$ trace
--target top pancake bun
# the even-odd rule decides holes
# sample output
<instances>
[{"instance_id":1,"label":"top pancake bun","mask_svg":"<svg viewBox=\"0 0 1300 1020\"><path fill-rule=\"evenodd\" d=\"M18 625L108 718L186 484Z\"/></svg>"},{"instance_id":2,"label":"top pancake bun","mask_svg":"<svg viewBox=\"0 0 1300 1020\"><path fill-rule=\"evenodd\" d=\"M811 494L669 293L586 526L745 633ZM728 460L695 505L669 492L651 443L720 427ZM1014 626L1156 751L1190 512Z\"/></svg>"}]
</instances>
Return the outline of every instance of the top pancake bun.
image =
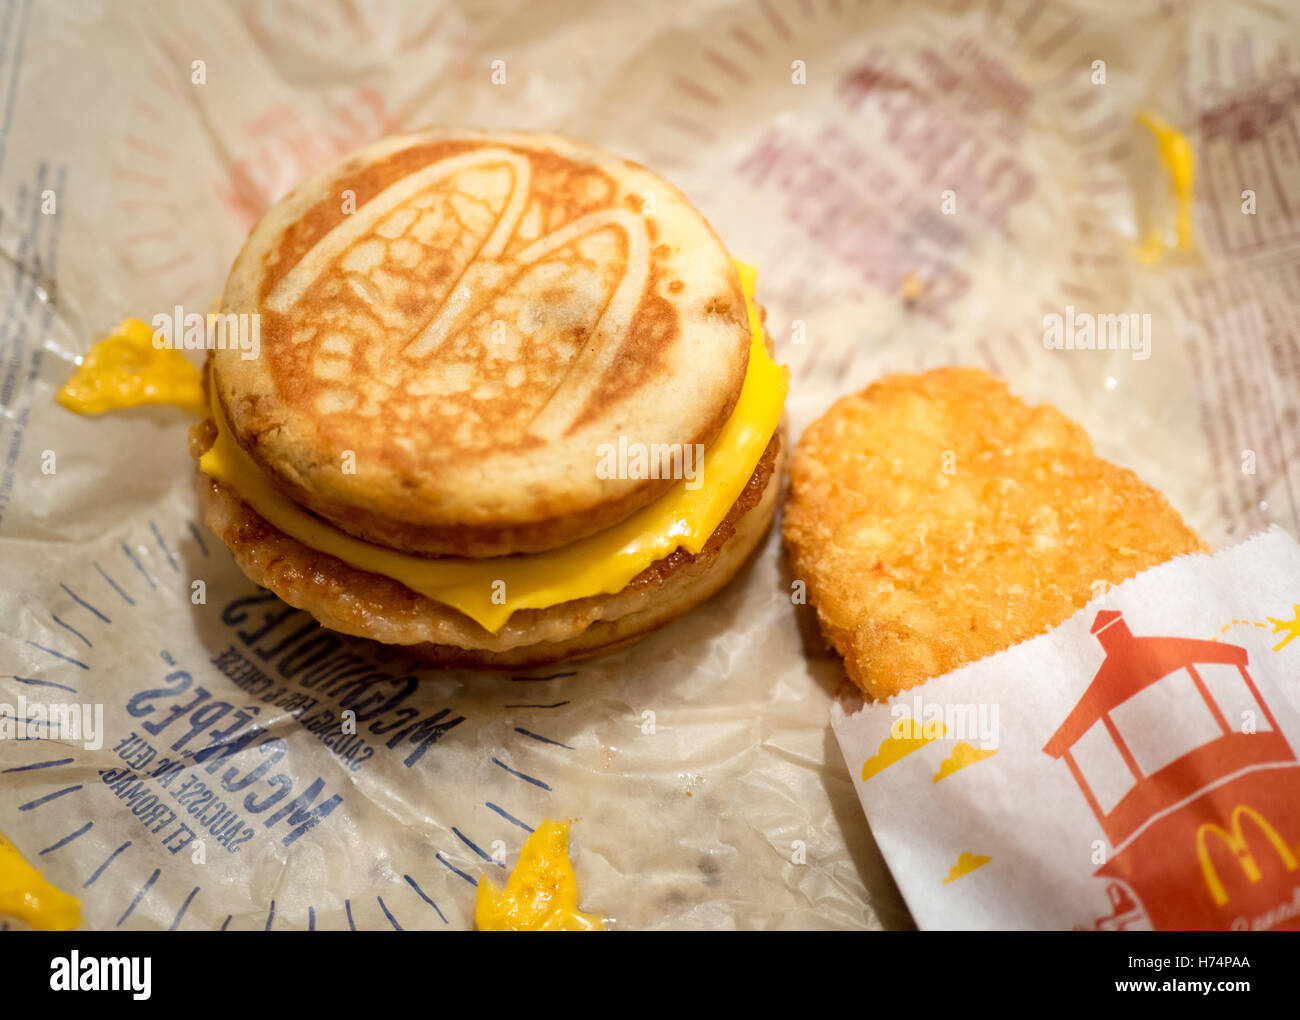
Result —
<instances>
[{"instance_id":1,"label":"top pancake bun","mask_svg":"<svg viewBox=\"0 0 1300 1020\"><path fill-rule=\"evenodd\" d=\"M390 547L428 555L493 556L553 549L617 523L667 490L673 478L599 477L603 444L710 444L732 412L745 377L751 336L737 271L717 234L681 193L645 168L557 136L432 128L376 142L300 186L272 207L253 229L229 273L221 312L259 314L260 354L247 361L238 348L211 352L213 391L237 441L288 496L353 535Z\"/></svg>"}]
</instances>

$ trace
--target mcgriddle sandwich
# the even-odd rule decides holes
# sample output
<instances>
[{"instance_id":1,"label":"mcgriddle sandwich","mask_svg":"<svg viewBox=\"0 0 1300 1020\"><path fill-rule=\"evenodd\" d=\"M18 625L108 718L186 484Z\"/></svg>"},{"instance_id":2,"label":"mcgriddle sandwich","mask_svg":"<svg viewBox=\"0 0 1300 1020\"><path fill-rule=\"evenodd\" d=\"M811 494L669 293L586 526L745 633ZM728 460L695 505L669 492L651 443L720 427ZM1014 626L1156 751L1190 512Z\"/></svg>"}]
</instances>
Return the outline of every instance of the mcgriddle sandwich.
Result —
<instances>
[{"instance_id":1,"label":"mcgriddle sandwich","mask_svg":"<svg viewBox=\"0 0 1300 1020\"><path fill-rule=\"evenodd\" d=\"M725 585L760 541L774 513L784 452L779 428L787 373L772 361L753 297L753 271L734 262L709 225L678 191L642 167L553 136L433 129L380 141L298 188L273 207L250 234L229 275L221 312L260 317L257 357L235 348L211 351L204 375L210 415L191 432L191 449L200 460L202 513L249 577L335 630L410 647L431 661L452 665L523 666L605 651L660 626Z\"/></svg>"}]
</instances>

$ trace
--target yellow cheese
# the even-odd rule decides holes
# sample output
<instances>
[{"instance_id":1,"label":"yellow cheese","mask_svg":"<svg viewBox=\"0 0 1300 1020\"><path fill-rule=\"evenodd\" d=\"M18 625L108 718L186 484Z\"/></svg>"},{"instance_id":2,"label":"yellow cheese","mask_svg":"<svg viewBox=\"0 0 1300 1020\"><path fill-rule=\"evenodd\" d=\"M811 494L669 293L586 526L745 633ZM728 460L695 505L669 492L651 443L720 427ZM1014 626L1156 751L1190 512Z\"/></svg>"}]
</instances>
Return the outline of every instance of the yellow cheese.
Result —
<instances>
[{"instance_id":1,"label":"yellow cheese","mask_svg":"<svg viewBox=\"0 0 1300 1020\"><path fill-rule=\"evenodd\" d=\"M485 876L480 879L476 895L475 926L482 931L604 931L605 927L601 917L579 911L576 877L567 853L569 822L556 822L547 820L525 841L518 863L508 879L504 889L499 889Z\"/></svg>"},{"instance_id":2,"label":"yellow cheese","mask_svg":"<svg viewBox=\"0 0 1300 1020\"><path fill-rule=\"evenodd\" d=\"M206 403L198 371L179 350L154 348L151 326L138 319L127 319L107 338L94 345L74 375L56 395L58 402L68 410L85 415L146 404L175 404L194 414L204 414Z\"/></svg>"},{"instance_id":3,"label":"yellow cheese","mask_svg":"<svg viewBox=\"0 0 1300 1020\"><path fill-rule=\"evenodd\" d=\"M1135 254L1139 261L1151 264L1159 262L1167 250L1186 252L1193 248L1192 215L1194 199L1195 157L1189 140L1160 117L1150 112L1143 112L1137 115L1138 122L1149 129L1155 137L1161 162L1169 176L1169 188L1175 202L1175 241L1173 245L1166 244L1159 229L1149 230L1147 241L1136 249Z\"/></svg>"},{"instance_id":4,"label":"yellow cheese","mask_svg":"<svg viewBox=\"0 0 1300 1020\"><path fill-rule=\"evenodd\" d=\"M52 885L24 858L13 843L0 832L0 916L16 918L34 929L52 931L66 931L78 929L81 925L80 902Z\"/></svg>"},{"instance_id":5,"label":"yellow cheese","mask_svg":"<svg viewBox=\"0 0 1300 1020\"><path fill-rule=\"evenodd\" d=\"M212 409L219 436L200 462L201 471L226 484L276 528L309 547L334 556L355 567L395 579L415 591L459 610L495 634L516 610L544 608L575 599L618 592L650 564L679 548L698 554L742 492L778 425L788 386L788 371L768 356L761 322L753 302L756 270L737 263L749 313L751 345L748 369L734 412L703 456L700 487L690 490L681 478L661 497L614 526L563 547L543 553L485 559L419 557L366 542L329 525L282 494L235 441L217 406Z\"/></svg>"}]
</instances>

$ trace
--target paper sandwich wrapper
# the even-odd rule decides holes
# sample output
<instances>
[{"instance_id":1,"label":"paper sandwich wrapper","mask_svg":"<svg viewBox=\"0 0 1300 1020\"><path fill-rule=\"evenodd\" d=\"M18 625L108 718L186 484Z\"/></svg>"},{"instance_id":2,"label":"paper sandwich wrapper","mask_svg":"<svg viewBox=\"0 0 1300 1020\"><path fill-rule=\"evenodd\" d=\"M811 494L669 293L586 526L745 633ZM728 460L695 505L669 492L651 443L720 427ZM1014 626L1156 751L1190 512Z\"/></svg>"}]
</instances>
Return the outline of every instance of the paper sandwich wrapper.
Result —
<instances>
[{"instance_id":1,"label":"paper sandwich wrapper","mask_svg":"<svg viewBox=\"0 0 1300 1020\"><path fill-rule=\"evenodd\" d=\"M837 398L884 374L955 363L985 366L1029 401L1050 400L1089 429L1099 452L1160 489L1209 543L1226 547L1274 524L1298 534L1296 272L1300 239L1293 14L1220 5L1135 2L1103 11L1071 2L865 4L836 0L629 5L445 4L12 2L1 6L0 275L0 703L72 702L103 707L104 744L0 740L0 827L55 884L80 897L87 928L470 928L477 878L503 875L542 818L569 818L582 907L627 928L897 928L913 923L889 872L894 869L922 925L946 923L912 887L937 873L942 894L965 896L999 873L1008 855L977 827L912 857L878 849L827 719L843 671L790 601L792 579L776 534L725 592L625 653L523 677L421 669L401 652L330 635L247 581L197 519L184 415L160 407L78 420L52 401L81 355L125 317L211 309L249 226L300 179L374 138L432 122L559 131L647 164L687 193L737 257L754 265L778 359L791 366L791 440ZM1111 905L1089 855L1106 834L1075 787L1060 804L1082 827L1077 901L1024 852L1034 905L1061 901L1051 924L1089 924ZM1171 244L1178 213L1144 110L1184 132L1197 156L1193 244L1150 263L1134 257L1152 231ZM1150 353L1044 348L1043 318L1075 312L1150 314ZM1176 627L1123 605L1133 635L1209 638L1228 619L1218 609ZM1011 761L1011 746L926 790L942 798ZM1251 674L1270 654L1263 629L1235 626L1220 641L1247 644ZM871 781L939 769L926 747ZM943 887L962 852L994 859ZM984 927L1021 917L990 893ZM1001 701L1000 734L1014 740L1020 704ZM1100 659L1096 637L1086 638L1092 665L1072 678L1081 693ZM1242 605L1231 613L1289 615L1286 605ZM1017 693L1044 699L1058 685L1036 678ZM1034 718L1055 731L1074 700ZM1034 767L1059 778L1069 767L1043 753ZM1267 698L1285 733L1281 697Z\"/></svg>"}]
</instances>

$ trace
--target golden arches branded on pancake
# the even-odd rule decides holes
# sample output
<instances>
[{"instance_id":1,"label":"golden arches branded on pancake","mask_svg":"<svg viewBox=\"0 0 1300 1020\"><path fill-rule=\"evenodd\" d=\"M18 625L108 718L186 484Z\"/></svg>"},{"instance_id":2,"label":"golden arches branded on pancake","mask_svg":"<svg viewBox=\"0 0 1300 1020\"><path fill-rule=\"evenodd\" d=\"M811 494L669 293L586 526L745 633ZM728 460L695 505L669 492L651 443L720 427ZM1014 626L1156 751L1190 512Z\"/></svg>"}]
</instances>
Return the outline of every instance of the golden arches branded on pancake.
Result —
<instances>
[{"instance_id":1,"label":"golden arches branded on pancake","mask_svg":"<svg viewBox=\"0 0 1300 1020\"><path fill-rule=\"evenodd\" d=\"M229 276L221 312L259 316L259 356L235 348L213 351L205 373L212 414L193 433L206 517L249 576L338 630L415 647L438 662L516 666L604 650L660 625L723 586L762 537L774 511L783 457L779 427L787 373L772 361L753 298L753 271L733 261L707 222L678 191L642 167L553 136L433 129L380 141L292 192L254 227Z\"/></svg>"}]
</instances>

